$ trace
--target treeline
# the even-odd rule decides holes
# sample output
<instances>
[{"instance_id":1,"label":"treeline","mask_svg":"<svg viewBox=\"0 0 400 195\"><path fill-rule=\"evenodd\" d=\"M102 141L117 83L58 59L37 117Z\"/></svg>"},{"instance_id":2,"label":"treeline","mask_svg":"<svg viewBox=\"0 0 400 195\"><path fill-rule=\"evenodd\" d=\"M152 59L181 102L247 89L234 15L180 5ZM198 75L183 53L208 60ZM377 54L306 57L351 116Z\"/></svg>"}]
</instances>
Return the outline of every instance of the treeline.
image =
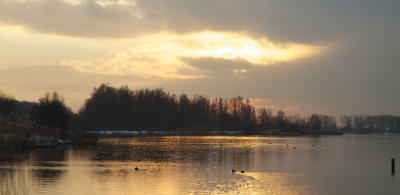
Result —
<instances>
[{"instance_id":1,"label":"treeline","mask_svg":"<svg viewBox=\"0 0 400 195\"><path fill-rule=\"evenodd\" d=\"M0 92L0 115L6 116L12 114L12 115L16 115L21 118L23 118L27 115L29 115L33 107L37 106L38 103L34 102L20 101L14 100L16 99L12 96L8 95L1 91Z\"/></svg>"},{"instance_id":2,"label":"treeline","mask_svg":"<svg viewBox=\"0 0 400 195\"><path fill-rule=\"evenodd\" d=\"M144 89L133 91L125 85L118 89L103 83L99 88L95 88L90 98L86 100L78 115L82 125L89 130L109 129L118 130L161 130L176 129L194 127L219 128L230 130L242 130L248 133L255 133L256 116L255 109L250 103L250 99L244 99L240 96L230 99L211 99L205 96L197 95L190 97L184 94L178 96L167 93L161 89L150 90Z\"/></svg>"},{"instance_id":3,"label":"treeline","mask_svg":"<svg viewBox=\"0 0 400 195\"><path fill-rule=\"evenodd\" d=\"M307 134L307 131L312 130L336 130L337 128L336 118L334 116L313 114L309 117L302 117L299 115L285 116L283 111L279 111L276 116L272 116L271 110L264 108L258 110L258 124L261 129L279 129L285 132L299 132Z\"/></svg>"},{"instance_id":4,"label":"treeline","mask_svg":"<svg viewBox=\"0 0 400 195\"><path fill-rule=\"evenodd\" d=\"M345 115L341 115L340 120L342 124L344 130L348 131L363 132L374 132L378 133L387 132L400 132L400 116L386 115L373 115L375 116L367 115L350 115L352 116Z\"/></svg>"},{"instance_id":5,"label":"treeline","mask_svg":"<svg viewBox=\"0 0 400 195\"><path fill-rule=\"evenodd\" d=\"M283 111L279 111L276 115L272 115L271 109L263 108L256 110L251 104L249 99L245 99L239 96L234 98L228 99L218 98L212 99L208 97L197 95L189 97L185 94L178 96L174 94L170 95L161 89L150 90L144 89L133 91L126 86L118 88L111 87L107 84L103 84L98 88L94 88L90 98L86 100L78 115L80 122L84 129L93 130L107 129L114 130L167 130L186 129L194 127L204 127L210 129L215 128L233 131L242 131L246 134L257 134L267 130L279 129L286 132L301 132L305 133L309 130L325 129L332 130L337 128L335 116L321 115L314 114L309 117L300 117L300 115L286 116Z\"/></svg>"},{"instance_id":6,"label":"treeline","mask_svg":"<svg viewBox=\"0 0 400 195\"><path fill-rule=\"evenodd\" d=\"M239 96L231 99L223 98L211 98L200 95L189 96L185 94L180 95L170 94L161 89L141 89L133 91L126 86L118 88L112 87L108 84L101 84L100 87L94 89L77 114L73 113L65 104L64 99L57 92L47 93L35 103L19 102L12 97L0 92L0 115L4 116L17 113L22 117L27 114L32 122L45 126L59 128L64 132L75 130L135 130L158 131L213 131L217 130L236 131L241 131L246 134L259 134L269 132L288 132L308 134L314 130L339 130L335 116L314 114L308 117L302 117L298 115L286 116L284 112L280 111L274 116L269 108L255 109L249 99L245 99ZM400 131L400 120L399 116L383 115L376 116L360 115L347 116L342 114L339 119L345 131L375 132Z\"/></svg>"}]
</instances>

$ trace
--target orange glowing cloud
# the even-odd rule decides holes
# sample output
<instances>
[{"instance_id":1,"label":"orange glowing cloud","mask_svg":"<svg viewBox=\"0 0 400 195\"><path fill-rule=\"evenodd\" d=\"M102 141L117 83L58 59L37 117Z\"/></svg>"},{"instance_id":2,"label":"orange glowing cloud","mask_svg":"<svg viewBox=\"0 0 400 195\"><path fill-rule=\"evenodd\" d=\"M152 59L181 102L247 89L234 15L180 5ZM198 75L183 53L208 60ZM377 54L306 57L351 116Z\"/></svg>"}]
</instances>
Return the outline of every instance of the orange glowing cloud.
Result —
<instances>
[{"instance_id":1,"label":"orange glowing cloud","mask_svg":"<svg viewBox=\"0 0 400 195\"><path fill-rule=\"evenodd\" d=\"M202 72L180 60L182 57L194 59L201 58L213 58L229 60L242 59L254 65L268 65L291 61L301 58L319 54L326 50L327 46L317 46L297 44L288 44L284 46L277 45L270 42L266 39L260 40L256 40L248 36L234 33L204 32L180 36L175 34L159 34L139 38L147 41L138 44L124 52L116 53L113 58L105 59L97 59L89 61L64 61L60 63L61 65L72 66L76 67L78 70L102 74L125 75L130 74L144 77L155 76L179 78L197 78L205 76ZM231 69L235 73L246 73L246 69L237 69ZM178 72L183 69L191 73L183 75Z\"/></svg>"}]
</instances>

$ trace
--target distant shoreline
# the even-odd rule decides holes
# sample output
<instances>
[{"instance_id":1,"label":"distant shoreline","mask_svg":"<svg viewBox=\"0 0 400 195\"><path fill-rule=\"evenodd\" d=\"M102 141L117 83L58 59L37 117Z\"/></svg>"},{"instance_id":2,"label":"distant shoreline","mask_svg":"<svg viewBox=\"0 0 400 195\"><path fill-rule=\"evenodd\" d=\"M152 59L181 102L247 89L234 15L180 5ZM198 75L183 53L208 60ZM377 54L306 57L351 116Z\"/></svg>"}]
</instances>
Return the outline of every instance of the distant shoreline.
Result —
<instances>
[{"instance_id":1,"label":"distant shoreline","mask_svg":"<svg viewBox=\"0 0 400 195\"><path fill-rule=\"evenodd\" d=\"M146 136L185 136L196 135L203 136L210 135L233 136L249 136L253 135L270 136L289 136L312 135L344 135L343 131L339 130L331 130L309 131L305 133L283 133L272 132L260 134L254 134L248 135L241 131L218 131L200 132L182 131L178 132L160 131L126 131L114 130L116 131L110 130L104 130L102 131L84 131L85 133L102 137L123 137Z\"/></svg>"}]
</instances>

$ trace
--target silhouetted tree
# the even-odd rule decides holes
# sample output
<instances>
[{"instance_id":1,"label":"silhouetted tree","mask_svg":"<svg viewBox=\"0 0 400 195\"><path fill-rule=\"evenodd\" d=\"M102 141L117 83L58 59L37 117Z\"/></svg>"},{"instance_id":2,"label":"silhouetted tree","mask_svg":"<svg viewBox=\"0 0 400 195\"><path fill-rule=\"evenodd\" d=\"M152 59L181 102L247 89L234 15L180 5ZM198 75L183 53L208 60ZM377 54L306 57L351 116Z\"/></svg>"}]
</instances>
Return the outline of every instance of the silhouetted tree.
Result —
<instances>
[{"instance_id":1,"label":"silhouetted tree","mask_svg":"<svg viewBox=\"0 0 400 195\"><path fill-rule=\"evenodd\" d=\"M262 129L268 129L272 127L272 113L270 109L264 108L260 108L258 111L258 119Z\"/></svg>"},{"instance_id":2,"label":"silhouetted tree","mask_svg":"<svg viewBox=\"0 0 400 195\"><path fill-rule=\"evenodd\" d=\"M322 129L331 130L335 129L337 128L336 119L334 116L326 115L320 115Z\"/></svg>"},{"instance_id":3,"label":"silhouetted tree","mask_svg":"<svg viewBox=\"0 0 400 195\"><path fill-rule=\"evenodd\" d=\"M183 127L187 127L190 123L190 107L191 103L189 99L186 94L182 94L179 98L178 111L179 114L178 119L180 122L180 126Z\"/></svg>"},{"instance_id":4,"label":"silhouetted tree","mask_svg":"<svg viewBox=\"0 0 400 195\"><path fill-rule=\"evenodd\" d=\"M191 120L193 121L193 125L196 126L202 126L209 127L210 123L209 117L210 109L210 99L207 97L205 97L200 95L196 95L192 98L191 109Z\"/></svg>"},{"instance_id":5,"label":"silhouetted tree","mask_svg":"<svg viewBox=\"0 0 400 195\"><path fill-rule=\"evenodd\" d=\"M353 117L346 115L341 115L340 118L340 120L344 129L349 130L353 129L352 128L353 121Z\"/></svg>"},{"instance_id":6,"label":"silhouetted tree","mask_svg":"<svg viewBox=\"0 0 400 195\"><path fill-rule=\"evenodd\" d=\"M395 122L396 130L398 133L400 130L400 116L396 116L395 118Z\"/></svg>"},{"instance_id":7,"label":"silhouetted tree","mask_svg":"<svg viewBox=\"0 0 400 195\"><path fill-rule=\"evenodd\" d=\"M255 124L256 122L256 117L255 108L250 104L250 100L248 99L245 100L247 101L243 104L241 100L240 107L240 113L239 115L241 119L242 127L242 128L246 134L255 134L256 132Z\"/></svg>"},{"instance_id":8,"label":"silhouetted tree","mask_svg":"<svg viewBox=\"0 0 400 195\"><path fill-rule=\"evenodd\" d=\"M366 129L367 126L366 121L366 117L365 117L362 115L354 115L353 114L352 119L354 126L354 128L358 130L362 130Z\"/></svg>"},{"instance_id":9,"label":"silhouetted tree","mask_svg":"<svg viewBox=\"0 0 400 195\"><path fill-rule=\"evenodd\" d=\"M19 116L20 118L24 119L27 114L28 116L31 109L32 111L32 108L36 105L38 104L35 102L29 102L25 101L19 102L21 101L16 101L16 109L15 114Z\"/></svg>"},{"instance_id":10,"label":"silhouetted tree","mask_svg":"<svg viewBox=\"0 0 400 195\"><path fill-rule=\"evenodd\" d=\"M283 130L286 128L287 120L286 122L287 117L285 116L283 111L281 109L274 118L276 128Z\"/></svg>"},{"instance_id":11,"label":"silhouetted tree","mask_svg":"<svg viewBox=\"0 0 400 195\"><path fill-rule=\"evenodd\" d=\"M125 91L124 90L123 86L118 95L118 90L112 87L108 84L103 84L98 88L94 88L90 98L86 99L85 103L79 112L85 122L87 128L91 129L108 128L120 128L119 124L121 123L121 112L127 112L125 111L133 108L122 108L124 107L129 107L128 100L123 96L130 93ZM127 105L124 105L118 101L124 101ZM121 97L118 97L119 94Z\"/></svg>"},{"instance_id":12,"label":"silhouetted tree","mask_svg":"<svg viewBox=\"0 0 400 195\"><path fill-rule=\"evenodd\" d=\"M309 122L310 126L310 130L317 130L322 128L322 122L320 116L317 114L312 114L310 117Z\"/></svg>"},{"instance_id":13,"label":"silhouetted tree","mask_svg":"<svg viewBox=\"0 0 400 195\"><path fill-rule=\"evenodd\" d=\"M395 116L389 115L387 115L387 130L390 131L396 131L396 120Z\"/></svg>"},{"instance_id":14,"label":"silhouetted tree","mask_svg":"<svg viewBox=\"0 0 400 195\"><path fill-rule=\"evenodd\" d=\"M210 107L210 120L211 126L216 127L217 127L219 123L218 122L219 115L218 100L217 98L216 98L212 100Z\"/></svg>"},{"instance_id":15,"label":"silhouetted tree","mask_svg":"<svg viewBox=\"0 0 400 195\"><path fill-rule=\"evenodd\" d=\"M385 115L378 115L377 118L377 123L376 128L377 126L378 131L383 132L386 130L387 130L387 116Z\"/></svg>"},{"instance_id":16,"label":"silhouetted tree","mask_svg":"<svg viewBox=\"0 0 400 195\"><path fill-rule=\"evenodd\" d=\"M0 92L0 114L4 115L8 115L12 113L13 111L15 114L16 108L16 102L14 98L15 97L10 96L6 94L1 91Z\"/></svg>"},{"instance_id":17,"label":"silhouetted tree","mask_svg":"<svg viewBox=\"0 0 400 195\"><path fill-rule=\"evenodd\" d=\"M372 116L365 116L366 127L368 131L374 131L376 128L376 117Z\"/></svg>"},{"instance_id":18,"label":"silhouetted tree","mask_svg":"<svg viewBox=\"0 0 400 195\"><path fill-rule=\"evenodd\" d=\"M296 114L297 115L289 116L287 118L287 126L285 130L285 131L292 132L301 132L309 129L308 119L304 118L301 118L300 115Z\"/></svg>"},{"instance_id":19,"label":"silhouetted tree","mask_svg":"<svg viewBox=\"0 0 400 195\"><path fill-rule=\"evenodd\" d=\"M41 124L46 126L55 127L59 127L65 131L68 127L71 117L73 114L70 108L65 107L64 98L59 96L57 92L53 92L51 96L49 92L46 92L43 97L39 99L39 103L33 107L29 114L32 120L37 121Z\"/></svg>"}]
</instances>

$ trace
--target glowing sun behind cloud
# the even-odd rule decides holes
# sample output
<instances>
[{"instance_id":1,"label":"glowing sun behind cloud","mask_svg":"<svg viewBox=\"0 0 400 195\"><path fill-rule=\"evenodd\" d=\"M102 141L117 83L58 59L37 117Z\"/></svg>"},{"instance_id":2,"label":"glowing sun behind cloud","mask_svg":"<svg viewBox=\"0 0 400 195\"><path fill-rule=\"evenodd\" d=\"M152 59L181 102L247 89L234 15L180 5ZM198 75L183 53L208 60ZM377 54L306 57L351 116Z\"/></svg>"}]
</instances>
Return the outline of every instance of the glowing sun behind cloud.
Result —
<instances>
[{"instance_id":1,"label":"glowing sun behind cloud","mask_svg":"<svg viewBox=\"0 0 400 195\"><path fill-rule=\"evenodd\" d=\"M138 44L125 52L117 53L112 59L97 59L90 61L83 62L79 61L64 61L59 64L64 65L73 66L82 71L92 72L102 74L125 75L129 74L144 77L155 76L179 78L196 78L206 76L195 68L182 61L181 58L189 58L193 59L208 58L213 58L231 60L241 59L249 62L255 65L267 65L294 60L299 58L317 54L323 51L325 47L296 44L278 45L271 43L266 39L256 40L249 37L233 33L202 32L200 33L186 35L166 34L160 34L143 37L140 38ZM191 74L180 74L179 71L184 69ZM246 69L239 72L246 72Z\"/></svg>"}]
</instances>

